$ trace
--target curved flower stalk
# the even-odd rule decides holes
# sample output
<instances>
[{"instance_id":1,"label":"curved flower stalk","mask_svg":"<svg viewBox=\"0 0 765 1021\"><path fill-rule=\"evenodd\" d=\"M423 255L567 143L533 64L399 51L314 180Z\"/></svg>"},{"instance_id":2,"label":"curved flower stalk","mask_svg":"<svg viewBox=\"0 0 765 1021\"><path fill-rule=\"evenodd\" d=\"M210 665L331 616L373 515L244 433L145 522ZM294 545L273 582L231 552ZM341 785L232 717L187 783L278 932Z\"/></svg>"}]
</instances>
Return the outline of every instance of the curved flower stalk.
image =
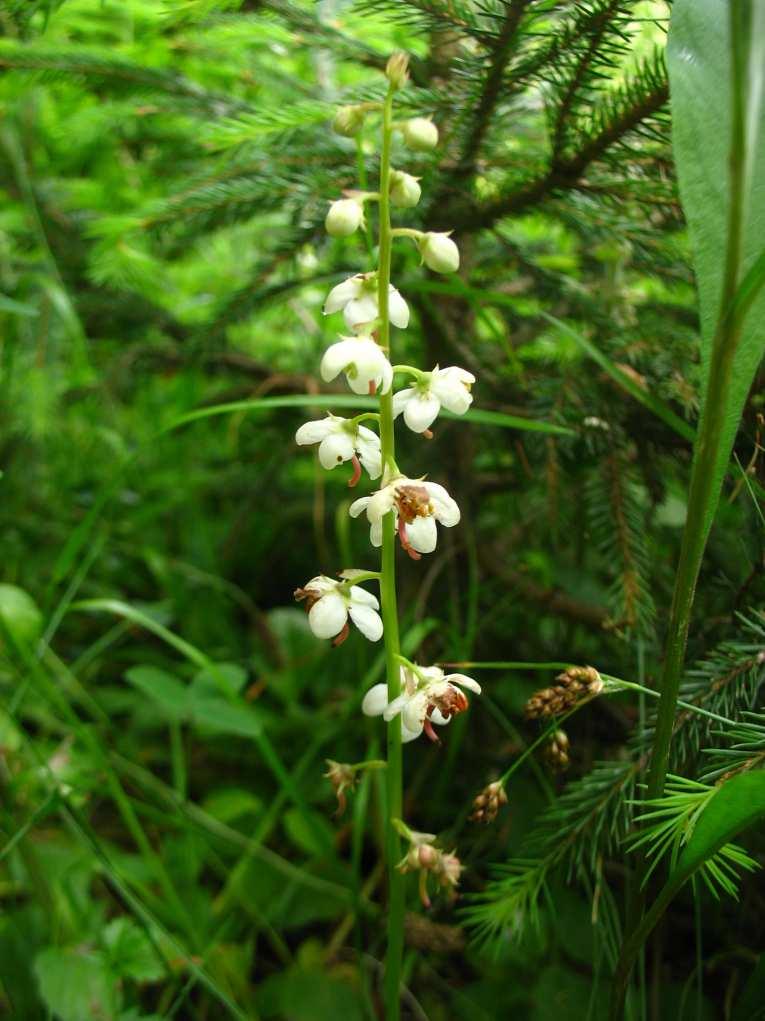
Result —
<instances>
[{"instance_id":1,"label":"curved flower stalk","mask_svg":"<svg viewBox=\"0 0 765 1021\"><path fill-rule=\"evenodd\" d=\"M342 336L324 351L319 374L327 383L343 376L354 394L378 396L379 411L345 419L332 415L300 426L295 437L299 445L318 445L319 462L328 470L350 461L354 470L349 485L360 482L363 466L371 480L383 478L378 491L354 501L349 511L353 517L366 513L372 546L381 550L380 571L343 570L339 580L320 574L295 592L296 598L306 601L311 629L318 636L342 644L352 622L370 641L384 640L387 682L376 685L364 696L363 713L383 717L387 723L386 800L386 860L388 875L388 942L385 964L385 1021L398 1021L403 942L404 888L402 872L420 868L422 892L427 872L451 890L456 884L462 867L456 856L436 849L426 839L418 849L416 867L411 852L402 859L401 837L414 833L402 825L402 744L423 734L437 742L434 726L442 727L469 705L464 689L481 692L475 680L460 674L445 675L439 667L418 667L400 657L395 572L396 536L412 560L436 550L438 525L452 528L461 520L459 507L442 485L405 475L396 463L394 421L400 415L411 430L426 435L442 407L455 414L465 414L472 401L473 374L456 366L426 372L411 366L391 365L391 325L405 329L411 320L406 300L390 282L392 242L399 237L415 241L423 264L437 273L451 273L459 268L459 250L447 231L426 231L391 225L391 205L402 211L416 206L421 196L420 178L392 166L393 132L399 130L406 148L424 153L438 144L438 130L428 117L416 117L394 125L393 105L396 92L408 84L408 57L396 53L387 64L388 91L385 100L341 108L334 117L333 128L344 137L357 137L373 116L382 115L379 192L349 191L330 203L325 223L330 236L347 239L366 226L367 205L378 204L378 263L333 286L322 309L325 315L342 312L349 336ZM328 776L342 802L353 785L356 768L330 761ZM396 372L408 374L412 384L394 394L393 384ZM378 580L381 600L359 586L365 580ZM360 422L377 422L378 435Z\"/></svg>"}]
</instances>

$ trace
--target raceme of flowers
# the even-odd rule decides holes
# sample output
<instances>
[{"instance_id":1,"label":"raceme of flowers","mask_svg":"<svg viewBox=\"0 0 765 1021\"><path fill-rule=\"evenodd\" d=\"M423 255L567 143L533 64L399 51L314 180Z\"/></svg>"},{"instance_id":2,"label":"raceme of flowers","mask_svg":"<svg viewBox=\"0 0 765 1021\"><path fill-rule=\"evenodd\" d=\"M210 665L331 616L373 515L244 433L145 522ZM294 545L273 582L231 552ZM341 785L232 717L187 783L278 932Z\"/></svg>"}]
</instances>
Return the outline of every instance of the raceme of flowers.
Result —
<instances>
[{"instance_id":1,"label":"raceme of flowers","mask_svg":"<svg viewBox=\"0 0 765 1021\"><path fill-rule=\"evenodd\" d=\"M431 427L441 411L463 416L472 403L473 374L455 365L426 371L407 365L392 366L388 350L380 344L379 267L343 279L330 289L322 310L326 316L342 313L345 330L324 352L320 365L320 377L327 383L343 378L352 392L361 396L392 394L392 414L414 432L431 438ZM349 419L332 415L302 424L295 435L298 445L317 445L320 465L329 471L348 462L353 470L347 485L356 486L365 471L371 481L380 480L379 489L352 502L349 514L354 518L366 514L372 547L383 545L383 520L392 513L401 547L414 561L437 549L438 527L451 528L460 522L460 509L443 486L426 478L410 478L397 467L391 451L382 450L380 437L370 426L380 421L380 414L365 412ZM437 742L434 725L441 727L469 705L463 689L480 692L477 682L461 674L446 675L437 667L413 667L401 667L401 694L389 700L386 683L375 685L364 697L362 712L390 721L400 717L403 741L411 741L423 733ZM295 591L295 598L305 601L310 628L317 637L341 644L353 623L370 642L384 637L378 599L358 583L383 578L378 572L348 569L335 579L321 574ZM453 273L459 268L460 256L450 231L422 231L394 225L390 237L415 242L422 264L437 273ZM347 238L366 227L366 206L380 201L380 193L349 189L330 204L324 224L331 237ZM429 118L415 117L391 125L406 148L415 153L432 150L438 143L438 128ZM388 181L388 196L394 211L415 207L421 198L420 177L391 166ZM332 124L335 131L346 138L358 135L371 111L380 111L381 103L370 102L339 108ZM387 325L406 330L410 321L410 307L393 283L388 286ZM407 84L406 57L395 55L385 71L394 91ZM405 376L404 385L394 390L396 376Z\"/></svg>"}]
</instances>

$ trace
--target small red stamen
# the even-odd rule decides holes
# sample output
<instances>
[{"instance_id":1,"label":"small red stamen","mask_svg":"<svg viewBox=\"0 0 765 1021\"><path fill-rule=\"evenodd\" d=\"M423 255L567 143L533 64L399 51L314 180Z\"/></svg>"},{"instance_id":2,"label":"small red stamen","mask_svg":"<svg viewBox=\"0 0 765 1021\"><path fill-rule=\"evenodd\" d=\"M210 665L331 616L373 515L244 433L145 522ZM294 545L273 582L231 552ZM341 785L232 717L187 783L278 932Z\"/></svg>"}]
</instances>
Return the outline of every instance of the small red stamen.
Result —
<instances>
[{"instance_id":1,"label":"small red stamen","mask_svg":"<svg viewBox=\"0 0 765 1021\"><path fill-rule=\"evenodd\" d=\"M424 869L420 870L419 883L418 885L420 898L423 905L427 910L431 907L431 902L428 895L427 888L427 873Z\"/></svg>"},{"instance_id":2,"label":"small red stamen","mask_svg":"<svg viewBox=\"0 0 765 1021\"><path fill-rule=\"evenodd\" d=\"M421 435L428 440L432 440L434 435L432 431L429 429L425 429L422 433Z\"/></svg>"},{"instance_id":3,"label":"small red stamen","mask_svg":"<svg viewBox=\"0 0 765 1021\"><path fill-rule=\"evenodd\" d=\"M375 380L370 380L368 386L368 391L370 396L375 396L377 387Z\"/></svg>"},{"instance_id":4,"label":"small red stamen","mask_svg":"<svg viewBox=\"0 0 765 1021\"><path fill-rule=\"evenodd\" d=\"M429 739L436 744L441 744L440 739L433 729L431 721L427 713L426 714L423 727L424 732ZM429 705L428 710L428 714L434 707Z\"/></svg>"},{"instance_id":5,"label":"small red stamen","mask_svg":"<svg viewBox=\"0 0 765 1021\"><path fill-rule=\"evenodd\" d=\"M352 457L351 461L354 471L352 476L348 483L348 487L351 488L355 487L358 483L362 474L361 464L358 458L355 454Z\"/></svg>"},{"instance_id":6,"label":"small red stamen","mask_svg":"<svg viewBox=\"0 0 765 1021\"><path fill-rule=\"evenodd\" d=\"M343 643L348 638L349 632L349 625L347 619L342 629L338 634L332 641L333 646L337 647Z\"/></svg>"}]
</instances>

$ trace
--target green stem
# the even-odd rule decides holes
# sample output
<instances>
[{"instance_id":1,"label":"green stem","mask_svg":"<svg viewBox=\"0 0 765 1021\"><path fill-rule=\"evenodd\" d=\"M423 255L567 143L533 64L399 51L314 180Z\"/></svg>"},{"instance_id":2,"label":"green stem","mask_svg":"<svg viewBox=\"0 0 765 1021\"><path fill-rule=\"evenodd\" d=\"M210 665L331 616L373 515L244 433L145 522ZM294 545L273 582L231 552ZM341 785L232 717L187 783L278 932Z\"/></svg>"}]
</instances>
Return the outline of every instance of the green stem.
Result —
<instances>
[{"instance_id":1,"label":"green stem","mask_svg":"<svg viewBox=\"0 0 765 1021\"><path fill-rule=\"evenodd\" d=\"M400 991L403 948L404 880L396 866L401 857L401 839L391 820L401 818L403 814L401 718L397 715L387 726L386 817L386 857L388 880L387 948L385 962L384 988L386 1021L398 1021L400 1014ZM379 341L384 350L390 352L390 330L388 300L392 243L389 202L393 88L389 87L383 107L382 143L380 173L378 291L379 327ZM391 510L383 520L380 590L384 632L388 701L400 695L399 642L395 576L395 517ZM395 449L392 395L390 391L380 396L380 433L383 471L395 470Z\"/></svg>"}]
</instances>

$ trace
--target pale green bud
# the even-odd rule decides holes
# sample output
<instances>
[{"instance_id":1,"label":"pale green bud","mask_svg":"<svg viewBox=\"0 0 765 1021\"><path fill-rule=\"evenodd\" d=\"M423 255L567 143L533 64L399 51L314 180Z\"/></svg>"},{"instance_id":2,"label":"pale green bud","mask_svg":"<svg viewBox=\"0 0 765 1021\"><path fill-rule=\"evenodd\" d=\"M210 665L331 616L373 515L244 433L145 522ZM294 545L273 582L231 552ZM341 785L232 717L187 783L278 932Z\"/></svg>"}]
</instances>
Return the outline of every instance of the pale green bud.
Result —
<instances>
[{"instance_id":1,"label":"pale green bud","mask_svg":"<svg viewBox=\"0 0 765 1021\"><path fill-rule=\"evenodd\" d=\"M407 54L402 52L397 52L392 55L387 62L385 74L394 89L399 90L405 87L408 82L408 70L409 58Z\"/></svg>"},{"instance_id":2,"label":"pale green bud","mask_svg":"<svg viewBox=\"0 0 765 1021\"><path fill-rule=\"evenodd\" d=\"M364 217L362 204L354 199L341 199L331 203L330 207L325 220L325 226L328 233L334 237L345 237L351 235L362 225Z\"/></svg>"},{"instance_id":3,"label":"pale green bud","mask_svg":"<svg viewBox=\"0 0 765 1021\"><path fill-rule=\"evenodd\" d=\"M433 271L444 274L456 272L459 267L460 260L458 247L449 236L450 232L428 232L419 239L419 249L423 262Z\"/></svg>"},{"instance_id":4,"label":"pale green bud","mask_svg":"<svg viewBox=\"0 0 765 1021\"><path fill-rule=\"evenodd\" d=\"M417 178L405 172L392 170L390 180L390 197L393 204L401 207L408 208L416 206L421 196L421 189Z\"/></svg>"},{"instance_id":5,"label":"pale green bud","mask_svg":"<svg viewBox=\"0 0 765 1021\"><path fill-rule=\"evenodd\" d=\"M365 113L361 107L352 105L339 108L333 120L332 125L334 132L344 137L353 137L359 133L363 126Z\"/></svg>"},{"instance_id":6,"label":"pale green bud","mask_svg":"<svg viewBox=\"0 0 765 1021\"><path fill-rule=\"evenodd\" d=\"M424 118L413 118L403 123L402 128L404 142L409 148L415 151L429 151L437 146L439 137L437 128L431 120Z\"/></svg>"}]
</instances>

